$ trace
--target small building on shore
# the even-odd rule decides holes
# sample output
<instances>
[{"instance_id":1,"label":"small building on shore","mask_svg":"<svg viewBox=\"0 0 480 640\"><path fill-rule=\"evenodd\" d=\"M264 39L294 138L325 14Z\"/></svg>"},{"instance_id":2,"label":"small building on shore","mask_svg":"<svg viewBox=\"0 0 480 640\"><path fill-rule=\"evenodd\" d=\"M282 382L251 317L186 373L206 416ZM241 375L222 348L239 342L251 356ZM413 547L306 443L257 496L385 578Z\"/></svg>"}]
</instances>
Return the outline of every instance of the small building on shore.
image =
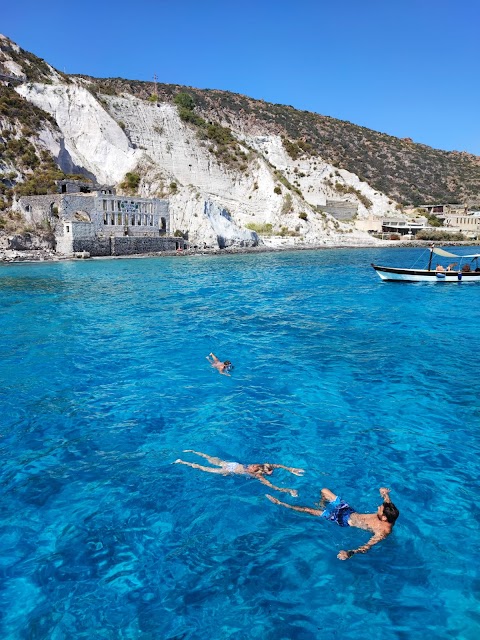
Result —
<instances>
[{"instance_id":1,"label":"small building on shore","mask_svg":"<svg viewBox=\"0 0 480 640\"><path fill-rule=\"evenodd\" d=\"M425 218L418 219L405 219L401 220L397 219L382 219L382 233L395 233L401 236L407 235L411 236L415 236L418 232L427 228L426 220Z\"/></svg>"}]
</instances>

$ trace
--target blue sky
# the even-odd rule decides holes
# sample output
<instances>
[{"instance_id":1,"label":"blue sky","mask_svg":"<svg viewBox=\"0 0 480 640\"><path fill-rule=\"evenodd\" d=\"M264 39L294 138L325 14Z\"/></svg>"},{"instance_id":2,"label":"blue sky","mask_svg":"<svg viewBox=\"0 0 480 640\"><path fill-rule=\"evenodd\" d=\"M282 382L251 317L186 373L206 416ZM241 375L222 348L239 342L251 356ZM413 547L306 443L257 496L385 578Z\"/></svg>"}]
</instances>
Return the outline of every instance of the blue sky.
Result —
<instances>
[{"instance_id":1,"label":"blue sky","mask_svg":"<svg viewBox=\"0 0 480 640\"><path fill-rule=\"evenodd\" d=\"M226 90L323 114L442 149L466 151L480 155L479 0L346 0L339 2L320 0L244 0L235 4L226 0L184 1L145 0L112 2L85 0L80 2L17 0L3 7L0 18L0 32L62 71L96 76L151 80L156 72L160 82Z\"/></svg>"}]
</instances>

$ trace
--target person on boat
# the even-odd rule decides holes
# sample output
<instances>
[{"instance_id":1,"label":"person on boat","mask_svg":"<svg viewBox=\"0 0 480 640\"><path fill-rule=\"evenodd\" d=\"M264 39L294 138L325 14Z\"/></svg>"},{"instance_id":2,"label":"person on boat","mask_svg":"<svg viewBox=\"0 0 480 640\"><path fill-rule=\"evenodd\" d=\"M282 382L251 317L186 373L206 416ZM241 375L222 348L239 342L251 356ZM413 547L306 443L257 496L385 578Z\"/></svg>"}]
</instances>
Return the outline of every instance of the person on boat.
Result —
<instances>
[{"instance_id":1,"label":"person on boat","mask_svg":"<svg viewBox=\"0 0 480 640\"><path fill-rule=\"evenodd\" d=\"M298 497L298 492L294 489L277 487L264 477L271 476L275 469L283 469L295 475L300 476L304 474L303 469L289 467L279 464L245 464L224 461L216 457L213 457L203 453L191 450L184 450L184 452L190 452L207 459L210 464L215 465L215 467L209 467L177 459L175 463L183 464L206 472L224 475L228 475L233 474L249 476L258 480L263 484L277 491L288 493L293 497Z\"/></svg>"},{"instance_id":2,"label":"person on boat","mask_svg":"<svg viewBox=\"0 0 480 640\"><path fill-rule=\"evenodd\" d=\"M437 272L441 272L445 271L444 267L442 266L444 265L438 264L436 266L436 270Z\"/></svg>"},{"instance_id":3,"label":"person on boat","mask_svg":"<svg viewBox=\"0 0 480 640\"><path fill-rule=\"evenodd\" d=\"M233 366L231 361L227 360L223 362L218 359L212 352L206 358L214 368L215 368L223 375L231 376L229 372L233 370Z\"/></svg>"},{"instance_id":4,"label":"person on boat","mask_svg":"<svg viewBox=\"0 0 480 640\"><path fill-rule=\"evenodd\" d=\"M268 494L265 496L272 502L293 510L325 518L343 527L351 526L370 531L374 534L364 545L352 550L341 550L336 557L341 560L346 560L358 553L365 553L373 546L387 537L391 533L399 512L390 499L389 495L390 489L382 487L379 491L384 503L379 506L376 513L361 514L356 512L351 506L329 490L325 488L321 490L320 509L289 505ZM328 503L325 508L325 502Z\"/></svg>"}]
</instances>

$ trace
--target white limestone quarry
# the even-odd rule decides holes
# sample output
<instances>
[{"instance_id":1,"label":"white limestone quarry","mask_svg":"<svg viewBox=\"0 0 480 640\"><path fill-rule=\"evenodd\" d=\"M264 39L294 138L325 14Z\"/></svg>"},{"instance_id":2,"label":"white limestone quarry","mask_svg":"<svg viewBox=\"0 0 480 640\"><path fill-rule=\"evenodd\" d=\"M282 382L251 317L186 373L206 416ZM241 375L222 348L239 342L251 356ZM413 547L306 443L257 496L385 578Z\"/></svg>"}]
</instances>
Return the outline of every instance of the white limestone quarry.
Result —
<instances>
[{"instance_id":1,"label":"white limestone quarry","mask_svg":"<svg viewBox=\"0 0 480 640\"><path fill-rule=\"evenodd\" d=\"M190 193L190 197L185 197L191 189L187 188L180 194L172 197L171 205L176 212L175 222L178 226L175 230L184 232L188 230L188 239L192 245L200 248L209 247L215 247L224 248L234 246L249 247L259 245L259 238L255 232L242 228L233 221L229 211L216 203L201 197L199 193Z\"/></svg>"},{"instance_id":2,"label":"white limestone quarry","mask_svg":"<svg viewBox=\"0 0 480 640\"><path fill-rule=\"evenodd\" d=\"M324 182L319 177L310 203L280 184L273 171L275 167L293 172L296 165L285 152L280 138L276 136L260 136L260 145L255 138L239 138L249 159L245 171L236 170L221 164L208 148L208 143L199 139L196 130L180 120L176 108L169 104L157 104L125 95L121 97L105 96L109 112L124 123L131 142L146 153L138 168L142 177L141 194L150 196L168 191L169 184L174 181L182 197L170 196L171 210L175 228L189 231L189 239L200 246L216 236L214 220L221 229L225 219L218 219L219 211L228 210L233 224L239 229L250 223L259 226L271 224L274 229L292 232L297 242L330 244L339 231L349 232L345 243L373 243L371 237L337 221L327 214L320 214L310 206L319 203L325 204ZM282 162L272 162L261 146L261 140L276 151ZM216 203L208 219L212 228L207 229L205 217L205 203ZM320 161L324 173L335 168ZM230 245L234 240L231 227L227 236ZM245 241L242 233L236 236L239 245ZM306 222L298 217L301 212L308 214ZM281 190L280 194L274 192L275 186ZM263 238L271 245L272 240Z\"/></svg>"},{"instance_id":3,"label":"white limestone quarry","mask_svg":"<svg viewBox=\"0 0 480 640\"><path fill-rule=\"evenodd\" d=\"M18 93L54 117L63 136L65 154L56 156L63 170L69 171L73 167L82 168L87 172L94 175L99 183L110 184L119 182L127 172L132 170L142 157L142 152L132 148L126 135L119 124L108 114L86 88L75 81L69 84L59 82L52 84L30 83L15 87ZM55 146L51 151L58 152Z\"/></svg>"},{"instance_id":4,"label":"white limestone quarry","mask_svg":"<svg viewBox=\"0 0 480 640\"><path fill-rule=\"evenodd\" d=\"M346 244L376 244L376 239L318 210L329 199L341 199L358 202L354 194L343 197L334 188L335 181L353 186L373 202L370 214L383 215L391 208L385 195L377 193L353 174L339 170L316 157L303 157L293 161L286 152L280 137L275 135L251 136L234 132L248 158L242 170L222 164L209 149L210 143L199 138L197 129L179 119L177 108L169 104L158 104L125 94L121 96L103 96L100 103L87 89L88 81L75 78L69 84L57 80L52 84L23 84L16 88L21 95L56 118L62 136L60 140L48 131L41 132L41 141L51 150L65 172L80 168L102 184L118 185L128 171L137 171L141 177L139 195L147 197L162 196L170 198L171 229L187 232L190 243L200 246L248 246L257 242L257 235L245 227L250 224L260 230L268 224L272 226L272 234L261 236L259 241L272 246L290 243L323 245ZM276 169L302 194L284 185L275 174ZM366 216L367 209L359 202L359 217Z\"/></svg>"},{"instance_id":5,"label":"white limestone quarry","mask_svg":"<svg viewBox=\"0 0 480 640\"><path fill-rule=\"evenodd\" d=\"M287 153L279 136L245 136L244 140L253 148L266 157L273 166L282 172L290 183L298 187L302 193L304 200L313 206L325 207L327 199L334 200L342 200L346 202L352 202L358 205L358 217L362 218L370 216L384 216L389 210L393 211L396 203L384 194L376 191L365 182L360 181L357 175L341 169L323 161L318 157L311 157L306 155L294 161ZM353 187L372 202L372 206L368 209L354 194L342 195L334 187L335 183Z\"/></svg>"}]
</instances>

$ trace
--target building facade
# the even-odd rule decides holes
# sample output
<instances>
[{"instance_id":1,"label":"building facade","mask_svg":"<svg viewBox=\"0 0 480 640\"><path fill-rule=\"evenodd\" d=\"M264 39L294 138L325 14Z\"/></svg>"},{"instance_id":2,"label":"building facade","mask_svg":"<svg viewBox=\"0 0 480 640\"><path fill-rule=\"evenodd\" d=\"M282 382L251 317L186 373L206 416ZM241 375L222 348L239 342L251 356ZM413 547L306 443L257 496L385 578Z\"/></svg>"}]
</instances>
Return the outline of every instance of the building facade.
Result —
<instances>
[{"instance_id":1,"label":"building facade","mask_svg":"<svg viewBox=\"0 0 480 640\"><path fill-rule=\"evenodd\" d=\"M443 204L441 205L423 205L422 208L435 216L442 222L444 227L449 230L461 232L472 238L480 238L480 217L477 211L470 211L466 205L460 204Z\"/></svg>"},{"instance_id":2,"label":"building facade","mask_svg":"<svg viewBox=\"0 0 480 640\"><path fill-rule=\"evenodd\" d=\"M62 180L57 185L59 193L42 196L26 196L19 199L18 205L27 222L34 225L47 222L55 229L56 251L66 256L80 252L87 252L91 255L121 255L171 250L185 247L185 241L181 238L170 238L170 217L168 200L117 195L114 187L100 187L94 188L87 182Z\"/></svg>"}]
</instances>

